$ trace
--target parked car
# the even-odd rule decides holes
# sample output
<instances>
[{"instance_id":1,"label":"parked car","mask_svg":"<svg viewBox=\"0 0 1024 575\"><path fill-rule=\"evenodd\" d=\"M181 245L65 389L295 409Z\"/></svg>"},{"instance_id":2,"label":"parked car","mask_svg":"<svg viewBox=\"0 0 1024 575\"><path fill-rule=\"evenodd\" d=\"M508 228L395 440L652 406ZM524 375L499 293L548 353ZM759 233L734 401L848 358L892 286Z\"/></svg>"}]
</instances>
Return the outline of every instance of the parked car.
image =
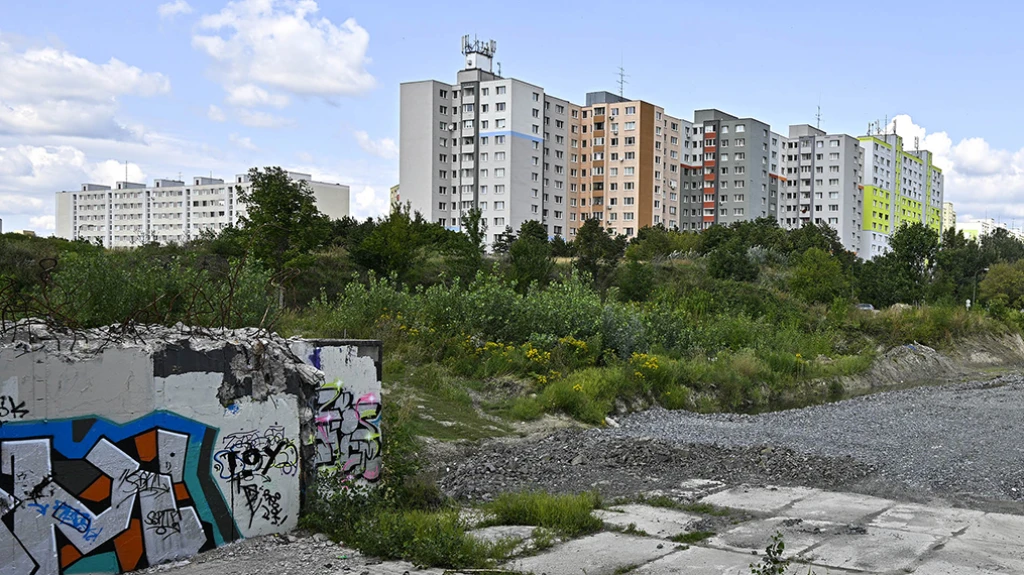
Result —
<instances>
[{"instance_id":1,"label":"parked car","mask_svg":"<svg viewBox=\"0 0 1024 575\"><path fill-rule=\"evenodd\" d=\"M873 305L868 303L859 303L855 304L855 308L859 310L871 312L877 312Z\"/></svg>"}]
</instances>

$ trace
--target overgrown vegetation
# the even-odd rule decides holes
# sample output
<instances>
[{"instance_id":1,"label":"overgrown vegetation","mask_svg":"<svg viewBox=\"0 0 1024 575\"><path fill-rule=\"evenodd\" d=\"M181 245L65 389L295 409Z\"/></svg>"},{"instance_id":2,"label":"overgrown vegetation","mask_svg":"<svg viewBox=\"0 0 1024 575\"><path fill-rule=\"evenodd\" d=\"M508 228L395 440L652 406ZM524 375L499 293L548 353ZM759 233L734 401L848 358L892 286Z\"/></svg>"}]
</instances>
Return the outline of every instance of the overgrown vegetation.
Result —
<instances>
[{"instance_id":1,"label":"overgrown vegetation","mask_svg":"<svg viewBox=\"0 0 1024 575\"><path fill-rule=\"evenodd\" d=\"M385 382L391 391L384 421L384 477L375 489L366 491L325 476L323 490L309 495L304 527L329 534L370 554L432 566L486 568L508 555L512 543L487 544L468 536L469 525L422 474L417 434L468 440L508 432L507 420L527 420L558 412L590 424L603 424L610 412L656 405L698 411L757 411L797 402L825 400L841 390L817 382L866 370L878 348L915 342L943 348L968 335L1020 331L1024 317L1024 245L1001 230L975 243L949 230L942 239L923 225L904 226L891 237L891 252L867 262L844 250L833 229L812 225L788 232L766 218L693 234L647 226L634 239L607 235L596 220L586 220L571 241L549 237L544 225L533 220L505 230L485 254L486 220L476 209L462 215L463 233L450 231L399 205L378 219L330 221L317 211L308 189L276 168L251 171L250 208L238 226L179 245L144 244L133 250L108 250L83 242L0 235L0 316L7 321L35 316L55 328L81 329L112 324L181 323L206 327L257 326L312 337L363 337L383 340L386 349ZM578 536L601 528L591 512L598 503L595 495L558 496L522 493L503 495L487 507L495 522L535 525L535 546L551 545L554 536ZM756 573L782 573L784 544L777 538ZM722 509L681 507L704 514L723 514ZM857 302L871 303L881 312L858 310Z\"/></svg>"},{"instance_id":2,"label":"overgrown vegetation","mask_svg":"<svg viewBox=\"0 0 1024 575\"><path fill-rule=\"evenodd\" d=\"M525 525L543 527L563 536L576 537L596 532L602 527L602 521L593 515L591 511L600 506L600 500L596 493L587 493L575 495L556 495L540 492L525 492L521 493L504 493L483 508L492 516L484 525Z\"/></svg>"}]
</instances>

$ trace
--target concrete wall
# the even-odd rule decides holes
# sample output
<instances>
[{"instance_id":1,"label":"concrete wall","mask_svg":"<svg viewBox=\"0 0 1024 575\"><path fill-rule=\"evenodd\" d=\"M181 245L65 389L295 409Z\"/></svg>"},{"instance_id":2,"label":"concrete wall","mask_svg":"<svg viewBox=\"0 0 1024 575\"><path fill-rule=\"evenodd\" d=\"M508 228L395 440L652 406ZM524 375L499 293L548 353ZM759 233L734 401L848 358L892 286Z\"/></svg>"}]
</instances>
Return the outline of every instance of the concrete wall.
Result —
<instances>
[{"instance_id":1,"label":"concrete wall","mask_svg":"<svg viewBox=\"0 0 1024 575\"><path fill-rule=\"evenodd\" d=\"M376 481L380 475L380 345L375 342L309 342L252 336L243 332L225 332L216 337L186 338L161 330L129 344L105 345L78 342L73 353L69 341L17 342L0 346L0 575L36 575L122 572L183 558L243 537L289 531L296 526L305 494L320 475L340 471L358 481Z\"/></svg>"}]
</instances>

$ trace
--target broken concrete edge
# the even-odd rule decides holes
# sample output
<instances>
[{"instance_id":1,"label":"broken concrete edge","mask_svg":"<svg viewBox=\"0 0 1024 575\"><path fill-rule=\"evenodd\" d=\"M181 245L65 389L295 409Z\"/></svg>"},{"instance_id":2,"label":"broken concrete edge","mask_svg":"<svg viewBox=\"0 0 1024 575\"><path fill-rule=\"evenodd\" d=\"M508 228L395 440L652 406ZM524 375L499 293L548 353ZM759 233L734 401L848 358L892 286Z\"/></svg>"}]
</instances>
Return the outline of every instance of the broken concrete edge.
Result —
<instances>
[{"instance_id":1,"label":"broken concrete edge","mask_svg":"<svg viewBox=\"0 0 1024 575\"><path fill-rule=\"evenodd\" d=\"M345 474L357 487L380 480L382 451L380 382L382 346L378 340L290 340L259 329L192 330L186 326L133 326L131 337L112 337L108 329L62 332L38 322L22 321L18 331L6 330L0 346L0 499L0 548L20 550L10 563L31 569L59 559L64 568L78 561L107 561L104 543L138 528L138 551L119 546L112 572L172 561L240 538L290 531L307 508L311 488L321 488L324 474ZM56 528L72 541L59 551L44 535ZM170 538L151 542L150 529L158 529ZM135 519L123 515L135 509L147 512ZM136 504L144 489L156 494ZM160 517L176 519L174 525L160 525ZM109 512L116 501L119 513Z\"/></svg>"}]
</instances>

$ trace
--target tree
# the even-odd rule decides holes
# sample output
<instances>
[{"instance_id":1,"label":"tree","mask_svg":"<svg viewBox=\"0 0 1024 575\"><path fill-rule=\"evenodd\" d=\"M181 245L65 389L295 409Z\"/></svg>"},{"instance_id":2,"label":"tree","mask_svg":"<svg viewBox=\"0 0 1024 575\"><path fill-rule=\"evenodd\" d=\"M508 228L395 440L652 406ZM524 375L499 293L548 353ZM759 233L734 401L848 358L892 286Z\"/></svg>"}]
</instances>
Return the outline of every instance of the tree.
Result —
<instances>
[{"instance_id":1,"label":"tree","mask_svg":"<svg viewBox=\"0 0 1024 575\"><path fill-rule=\"evenodd\" d=\"M1006 262L1013 262L1024 259L1024 243L1012 236L1006 229L1001 228L997 228L991 233L986 235L981 238L981 249L986 254L987 263Z\"/></svg>"},{"instance_id":2,"label":"tree","mask_svg":"<svg viewBox=\"0 0 1024 575\"><path fill-rule=\"evenodd\" d=\"M625 247L624 238L620 239L612 238L596 219L588 219L579 229L572 246L576 255L575 265L578 271L588 274L600 286L614 268Z\"/></svg>"},{"instance_id":3,"label":"tree","mask_svg":"<svg viewBox=\"0 0 1024 575\"><path fill-rule=\"evenodd\" d=\"M400 280L405 281L414 265L418 262L425 247L443 241L445 230L438 225L425 222L419 213L410 215L410 205L401 206L396 203L387 217L379 220L371 233L362 242L351 247L351 254L355 262L366 269L375 271L383 275L397 274Z\"/></svg>"},{"instance_id":4,"label":"tree","mask_svg":"<svg viewBox=\"0 0 1024 575\"><path fill-rule=\"evenodd\" d=\"M278 272L298 258L322 246L329 237L331 221L316 208L313 192L305 180L293 180L279 167L268 167L262 171L254 167L248 172L251 185L248 189L238 187L239 201L247 207L238 218L242 233L253 255Z\"/></svg>"},{"instance_id":5,"label":"tree","mask_svg":"<svg viewBox=\"0 0 1024 575\"><path fill-rule=\"evenodd\" d=\"M992 265L979 286L979 294L982 301L991 302L998 299L1016 309L1024 308L1024 259L1011 263L1000 262Z\"/></svg>"},{"instance_id":6,"label":"tree","mask_svg":"<svg viewBox=\"0 0 1024 575\"><path fill-rule=\"evenodd\" d=\"M739 238L733 238L718 247L707 256L708 270L712 277L719 279L728 279L751 282L756 280L759 274L759 267L749 256L746 247L740 242Z\"/></svg>"},{"instance_id":7,"label":"tree","mask_svg":"<svg viewBox=\"0 0 1024 575\"><path fill-rule=\"evenodd\" d=\"M509 272L510 278L516 285L517 290L524 294L534 281L541 285L546 285L554 269L549 242L539 240L533 235L521 233L519 237L510 247L510 265Z\"/></svg>"},{"instance_id":8,"label":"tree","mask_svg":"<svg viewBox=\"0 0 1024 575\"><path fill-rule=\"evenodd\" d=\"M977 242L967 239L963 233L950 228L943 233L942 241L936 254L933 279L929 289L929 300L953 302L961 304L967 299L974 297L975 279L988 264L984 253Z\"/></svg>"},{"instance_id":9,"label":"tree","mask_svg":"<svg viewBox=\"0 0 1024 575\"><path fill-rule=\"evenodd\" d=\"M451 258L451 268L454 275L468 281L473 279L482 266L486 239L486 222L478 208L473 208L462 214L462 225L463 233L450 235L446 250Z\"/></svg>"},{"instance_id":10,"label":"tree","mask_svg":"<svg viewBox=\"0 0 1024 575\"><path fill-rule=\"evenodd\" d=\"M641 302L646 301L654 290L656 275L653 265L649 263L643 263L634 259L629 259L618 271L616 285L619 289L620 299L627 301Z\"/></svg>"},{"instance_id":11,"label":"tree","mask_svg":"<svg viewBox=\"0 0 1024 575\"><path fill-rule=\"evenodd\" d=\"M551 241L552 255L554 257L571 257L573 254L572 245L565 240L562 236L557 236Z\"/></svg>"},{"instance_id":12,"label":"tree","mask_svg":"<svg viewBox=\"0 0 1024 575\"><path fill-rule=\"evenodd\" d=\"M510 225L506 225L504 231L500 234L496 234L495 240L492 246L492 249L495 254L508 254L511 244L516 241L517 236Z\"/></svg>"},{"instance_id":13,"label":"tree","mask_svg":"<svg viewBox=\"0 0 1024 575\"><path fill-rule=\"evenodd\" d=\"M922 302L925 298L926 290L930 281L938 249L938 232L920 223L900 225L890 238L890 252L883 256L886 266L892 266L892 273L896 274L896 290L893 294L897 302L908 303Z\"/></svg>"},{"instance_id":14,"label":"tree","mask_svg":"<svg viewBox=\"0 0 1024 575\"><path fill-rule=\"evenodd\" d=\"M828 253L818 248L810 248L799 257L791 273L789 283L791 291L799 298L809 303L831 303L835 298L848 296L850 291L850 282L839 261Z\"/></svg>"},{"instance_id":15,"label":"tree","mask_svg":"<svg viewBox=\"0 0 1024 575\"><path fill-rule=\"evenodd\" d=\"M533 220L527 220L520 226L519 237L530 236L542 242L547 243L549 237L546 229L539 221Z\"/></svg>"}]
</instances>

